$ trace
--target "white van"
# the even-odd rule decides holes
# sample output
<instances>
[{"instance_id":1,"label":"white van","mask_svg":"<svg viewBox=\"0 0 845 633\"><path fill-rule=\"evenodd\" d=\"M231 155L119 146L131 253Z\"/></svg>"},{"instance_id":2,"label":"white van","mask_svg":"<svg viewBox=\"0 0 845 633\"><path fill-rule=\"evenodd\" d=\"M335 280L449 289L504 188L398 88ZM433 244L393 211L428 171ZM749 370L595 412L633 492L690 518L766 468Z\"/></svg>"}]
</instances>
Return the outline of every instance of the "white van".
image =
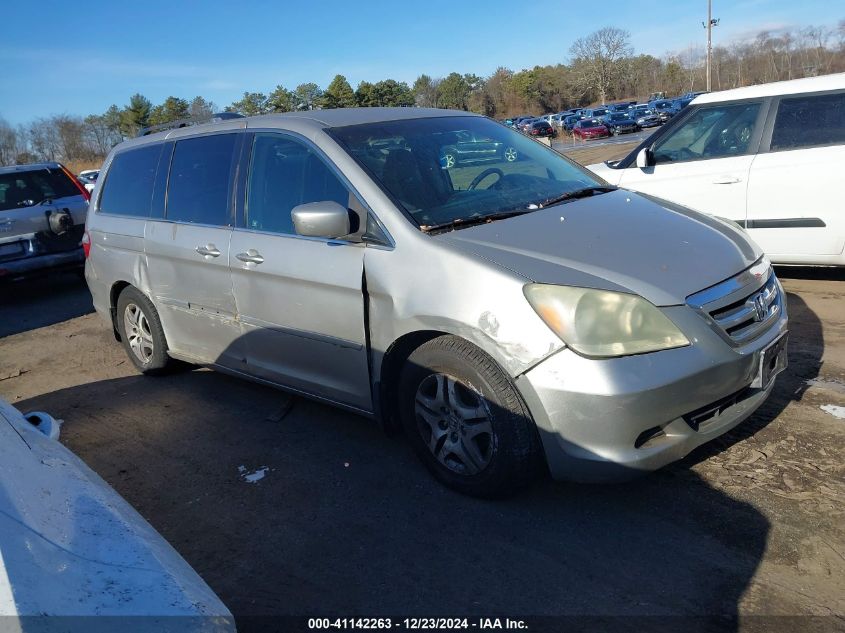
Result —
<instances>
[{"instance_id":1,"label":"white van","mask_svg":"<svg viewBox=\"0 0 845 633\"><path fill-rule=\"evenodd\" d=\"M738 222L776 264L845 265L845 73L824 76L772 83L700 95L680 114L618 162L590 165L590 169L611 183L682 204L697 210Z\"/></svg>"}]
</instances>

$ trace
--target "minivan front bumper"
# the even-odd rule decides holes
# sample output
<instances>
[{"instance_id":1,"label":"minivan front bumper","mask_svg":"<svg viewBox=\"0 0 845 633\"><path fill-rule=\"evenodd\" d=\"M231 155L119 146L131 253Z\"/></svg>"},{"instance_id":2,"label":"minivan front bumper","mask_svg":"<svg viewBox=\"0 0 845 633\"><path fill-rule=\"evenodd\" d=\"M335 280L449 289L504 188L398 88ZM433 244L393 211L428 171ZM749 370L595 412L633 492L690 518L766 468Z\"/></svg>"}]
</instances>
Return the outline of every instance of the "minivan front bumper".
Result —
<instances>
[{"instance_id":1,"label":"minivan front bumper","mask_svg":"<svg viewBox=\"0 0 845 633\"><path fill-rule=\"evenodd\" d=\"M752 386L759 371L763 351L786 334L787 317L784 303L780 316L761 337L741 348L730 347L690 306L674 306L663 310L680 326L692 343L685 347L646 354L608 359L591 359L580 356L568 348L557 352L517 378L516 383L531 412L540 434L550 472L555 479L578 481L621 481L680 459L702 444L732 429L752 414L770 396L775 380L760 389Z\"/></svg>"}]
</instances>

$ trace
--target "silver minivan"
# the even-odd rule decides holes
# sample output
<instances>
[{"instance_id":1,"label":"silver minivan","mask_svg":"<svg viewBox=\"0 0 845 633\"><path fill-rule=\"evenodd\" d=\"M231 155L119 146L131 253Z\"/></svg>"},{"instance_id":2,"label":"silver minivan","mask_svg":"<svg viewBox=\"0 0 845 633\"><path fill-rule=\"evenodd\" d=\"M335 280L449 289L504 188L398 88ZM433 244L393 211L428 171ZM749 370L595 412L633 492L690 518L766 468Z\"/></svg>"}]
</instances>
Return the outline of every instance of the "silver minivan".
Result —
<instances>
[{"instance_id":1,"label":"silver minivan","mask_svg":"<svg viewBox=\"0 0 845 633\"><path fill-rule=\"evenodd\" d=\"M86 275L96 307L141 373L164 373L176 360L210 367L315 398L404 429L422 460L439 480L465 493L486 496L510 492L547 468L555 478L609 481L656 469L739 424L767 398L786 363L787 320L785 294L762 252L736 226L648 196L616 188L543 145L486 118L464 112L414 108L326 110L226 120L167 131L125 142L111 151L96 186L86 225ZM449 162L443 152L467 134L494 149L486 161Z\"/></svg>"}]
</instances>

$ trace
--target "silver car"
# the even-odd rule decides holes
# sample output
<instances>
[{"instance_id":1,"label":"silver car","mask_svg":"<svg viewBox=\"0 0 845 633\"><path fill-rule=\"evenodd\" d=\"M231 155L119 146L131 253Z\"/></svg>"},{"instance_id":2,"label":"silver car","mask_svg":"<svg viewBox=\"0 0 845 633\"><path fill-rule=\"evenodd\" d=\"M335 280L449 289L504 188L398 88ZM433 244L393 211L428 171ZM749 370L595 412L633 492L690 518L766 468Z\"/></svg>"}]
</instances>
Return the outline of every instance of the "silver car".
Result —
<instances>
[{"instance_id":1,"label":"silver car","mask_svg":"<svg viewBox=\"0 0 845 633\"><path fill-rule=\"evenodd\" d=\"M613 187L548 148L486 118L464 112L412 108L327 110L237 119L171 130L125 142L111 152L98 179L86 225L86 275L96 306L141 373L163 373L177 360L206 366L315 398L405 429L421 459L439 480L465 493L486 496L510 492L547 468L554 477L581 480L614 480L659 468L742 422L770 395L776 374L786 365L786 296L762 252L736 226L654 198ZM480 164L449 164L442 152L466 132L516 150L517 161L500 156Z\"/></svg>"}]
</instances>

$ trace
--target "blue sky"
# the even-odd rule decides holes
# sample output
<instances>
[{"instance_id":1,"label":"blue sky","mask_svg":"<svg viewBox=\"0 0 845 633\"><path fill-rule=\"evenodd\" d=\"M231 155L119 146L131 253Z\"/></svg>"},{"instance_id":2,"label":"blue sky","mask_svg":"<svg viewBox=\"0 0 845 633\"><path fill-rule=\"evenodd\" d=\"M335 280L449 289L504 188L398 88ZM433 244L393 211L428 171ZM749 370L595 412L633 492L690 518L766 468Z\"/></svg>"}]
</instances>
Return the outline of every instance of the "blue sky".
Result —
<instances>
[{"instance_id":1,"label":"blue sky","mask_svg":"<svg viewBox=\"0 0 845 633\"><path fill-rule=\"evenodd\" d=\"M355 88L359 81L392 78L410 83L422 72L441 77L452 71L488 74L500 65L516 69L566 61L572 41L604 25L628 29L635 51L659 55L703 43L706 0L602 0L588 9L575 9L576 3L541 2L524 5L512 0L395 0L223 1L68 2L45 0L14 3L13 18L6 6L0 52L4 78L0 84L0 116L15 125L45 115L100 113L113 103L123 106L131 94L139 91L157 104L170 94L187 98L202 94L222 108L247 90L269 92L279 83L289 88L310 80L325 87L337 73L344 74ZM845 12L830 13L830 0L714 0L714 15L722 20L713 35L716 43L748 37L760 30L809 25L835 25Z\"/></svg>"}]
</instances>

